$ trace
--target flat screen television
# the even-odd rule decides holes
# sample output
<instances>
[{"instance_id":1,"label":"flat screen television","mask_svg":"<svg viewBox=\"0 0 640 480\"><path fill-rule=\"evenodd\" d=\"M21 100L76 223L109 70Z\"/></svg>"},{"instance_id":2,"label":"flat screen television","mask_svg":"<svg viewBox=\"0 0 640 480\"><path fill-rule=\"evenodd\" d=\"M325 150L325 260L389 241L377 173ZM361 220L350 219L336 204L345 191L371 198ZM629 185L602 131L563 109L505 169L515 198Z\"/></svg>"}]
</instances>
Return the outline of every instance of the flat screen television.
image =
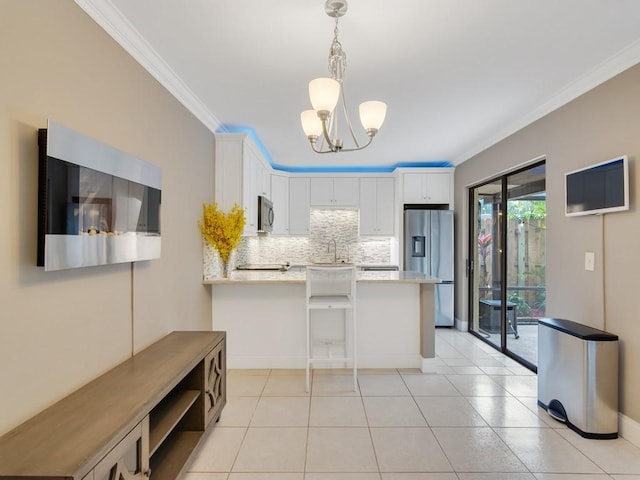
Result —
<instances>
[{"instance_id":1,"label":"flat screen television","mask_svg":"<svg viewBox=\"0 0 640 480\"><path fill-rule=\"evenodd\" d=\"M574 171L565 174L565 216L572 216L600 214L629 210L629 185L628 162L627 155L616 158Z\"/></svg>"},{"instance_id":2,"label":"flat screen television","mask_svg":"<svg viewBox=\"0 0 640 480\"><path fill-rule=\"evenodd\" d=\"M38 244L37 265L48 271L154 259L160 257L161 249L160 209L162 176L159 168L50 120L46 128L38 131L39 157Z\"/></svg>"}]
</instances>

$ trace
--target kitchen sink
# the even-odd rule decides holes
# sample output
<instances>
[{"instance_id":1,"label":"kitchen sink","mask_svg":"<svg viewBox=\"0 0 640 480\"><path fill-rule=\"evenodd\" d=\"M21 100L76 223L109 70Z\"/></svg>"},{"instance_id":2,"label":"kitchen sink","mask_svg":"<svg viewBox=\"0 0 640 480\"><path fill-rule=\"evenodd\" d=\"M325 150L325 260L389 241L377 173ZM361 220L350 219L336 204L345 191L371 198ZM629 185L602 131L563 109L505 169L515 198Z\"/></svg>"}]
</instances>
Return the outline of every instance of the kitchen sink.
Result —
<instances>
[{"instance_id":1,"label":"kitchen sink","mask_svg":"<svg viewBox=\"0 0 640 480\"><path fill-rule=\"evenodd\" d=\"M266 271L286 271L290 269L291 265L288 262L284 264L249 264L239 265L236 270Z\"/></svg>"},{"instance_id":2,"label":"kitchen sink","mask_svg":"<svg viewBox=\"0 0 640 480\"><path fill-rule=\"evenodd\" d=\"M312 262L311 266L332 266L336 267L343 266L351 266L355 265L353 263L345 262Z\"/></svg>"},{"instance_id":3,"label":"kitchen sink","mask_svg":"<svg viewBox=\"0 0 640 480\"><path fill-rule=\"evenodd\" d=\"M363 271L399 271L399 270L398 266L394 265L362 265L358 268Z\"/></svg>"}]
</instances>

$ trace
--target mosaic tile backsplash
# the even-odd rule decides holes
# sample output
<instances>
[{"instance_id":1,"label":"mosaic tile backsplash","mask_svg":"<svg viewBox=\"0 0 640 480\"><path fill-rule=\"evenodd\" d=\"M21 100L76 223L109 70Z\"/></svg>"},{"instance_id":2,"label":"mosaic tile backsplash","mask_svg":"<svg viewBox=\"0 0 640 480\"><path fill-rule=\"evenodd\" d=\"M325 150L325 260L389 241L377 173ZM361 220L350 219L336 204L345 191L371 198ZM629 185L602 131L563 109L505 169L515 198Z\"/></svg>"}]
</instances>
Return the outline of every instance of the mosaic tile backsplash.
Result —
<instances>
[{"instance_id":1,"label":"mosaic tile backsplash","mask_svg":"<svg viewBox=\"0 0 640 480\"><path fill-rule=\"evenodd\" d=\"M359 237L358 232L358 209L311 209L310 234L306 236L270 236L244 237L240 246L231 256L231 268L244 264L265 264L289 262L293 265L308 264L314 262L333 262L335 258L357 264L391 264L392 248L396 241L393 237ZM205 245L203 249L204 280L218 278L221 274L218 254L212 247Z\"/></svg>"}]
</instances>

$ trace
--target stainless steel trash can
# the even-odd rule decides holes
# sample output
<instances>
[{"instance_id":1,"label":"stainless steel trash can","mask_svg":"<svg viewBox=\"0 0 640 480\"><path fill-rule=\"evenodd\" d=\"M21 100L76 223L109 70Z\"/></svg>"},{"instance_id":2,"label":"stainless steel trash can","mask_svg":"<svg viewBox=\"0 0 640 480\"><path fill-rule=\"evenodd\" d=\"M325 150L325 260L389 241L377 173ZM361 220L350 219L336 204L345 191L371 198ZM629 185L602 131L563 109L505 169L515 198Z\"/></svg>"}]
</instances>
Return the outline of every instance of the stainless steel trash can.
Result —
<instances>
[{"instance_id":1,"label":"stainless steel trash can","mask_svg":"<svg viewBox=\"0 0 640 480\"><path fill-rule=\"evenodd\" d=\"M618 336L564 319L546 318L539 320L538 339L538 404L557 420L565 422L567 426L585 438L600 439L613 439L618 437Z\"/></svg>"}]
</instances>

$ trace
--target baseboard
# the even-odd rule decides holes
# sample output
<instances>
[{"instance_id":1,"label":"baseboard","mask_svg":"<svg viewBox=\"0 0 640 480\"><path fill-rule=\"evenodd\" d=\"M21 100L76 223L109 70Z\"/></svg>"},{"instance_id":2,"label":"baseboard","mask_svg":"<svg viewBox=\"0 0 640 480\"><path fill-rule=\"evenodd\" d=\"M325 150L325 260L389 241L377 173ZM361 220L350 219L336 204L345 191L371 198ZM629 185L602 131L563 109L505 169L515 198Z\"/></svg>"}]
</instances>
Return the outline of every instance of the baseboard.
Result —
<instances>
[{"instance_id":1,"label":"baseboard","mask_svg":"<svg viewBox=\"0 0 640 480\"><path fill-rule=\"evenodd\" d=\"M628 417L621 413L618 414L619 420L619 435L636 446L640 448L640 423Z\"/></svg>"},{"instance_id":2,"label":"baseboard","mask_svg":"<svg viewBox=\"0 0 640 480\"><path fill-rule=\"evenodd\" d=\"M441 364L438 359L434 358L422 358L421 361L421 366L420 368L422 373L436 373L437 369L437 366Z\"/></svg>"},{"instance_id":3,"label":"baseboard","mask_svg":"<svg viewBox=\"0 0 640 480\"><path fill-rule=\"evenodd\" d=\"M455 328L463 332L467 332L468 330L468 321L466 320L462 320L458 318L455 318L454 325Z\"/></svg>"}]
</instances>

